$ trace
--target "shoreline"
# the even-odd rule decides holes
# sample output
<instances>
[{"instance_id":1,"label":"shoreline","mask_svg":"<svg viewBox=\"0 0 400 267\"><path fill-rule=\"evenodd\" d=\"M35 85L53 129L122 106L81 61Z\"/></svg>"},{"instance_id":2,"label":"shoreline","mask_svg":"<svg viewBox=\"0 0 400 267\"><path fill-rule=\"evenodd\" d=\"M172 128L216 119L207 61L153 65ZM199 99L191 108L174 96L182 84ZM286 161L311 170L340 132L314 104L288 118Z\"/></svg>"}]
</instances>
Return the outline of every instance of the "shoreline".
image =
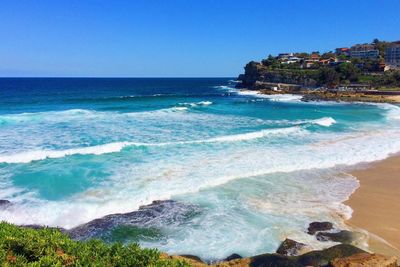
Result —
<instances>
[{"instance_id":1,"label":"shoreline","mask_svg":"<svg viewBox=\"0 0 400 267\"><path fill-rule=\"evenodd\" d=\"M302 90L297 92L287 91L273 91L265 89L258 89L256 90L244 88L239 88L238 90L245 93L251 93L261 95L296 95L301 96L301 101L305 102L316 101L323 101L346 102L382 103L400 104L400 95L371 94L371 95L360 92L339 92L341 91L333 92L313 90Z\"/></svg>"},{"instance_id":2,"label":"shoreline","mask_svg":"<svg viewBox=\"0 0 400 267\"><path fill-rule=\"evenodd\" d=\"M369 236L368 244L371 251L376 253L400 257L400 160L400 155L394 155L386 159L369 164L362 168L350 172L350 174L356 177L359 181L360 185L344 204L350 206L353 211L351 218L345 221L345 223L356 230L367 231Z\"/></svg>"}]
</instances>

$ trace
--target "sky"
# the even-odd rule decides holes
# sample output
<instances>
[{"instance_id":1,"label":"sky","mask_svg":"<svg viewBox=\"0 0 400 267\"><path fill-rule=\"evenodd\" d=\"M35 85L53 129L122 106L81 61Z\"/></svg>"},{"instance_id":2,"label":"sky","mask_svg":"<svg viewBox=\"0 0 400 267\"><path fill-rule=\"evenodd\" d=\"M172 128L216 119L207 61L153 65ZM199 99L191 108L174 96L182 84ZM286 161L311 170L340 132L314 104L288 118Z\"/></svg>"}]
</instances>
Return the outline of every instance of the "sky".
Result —
<instances>
[{"instance_id":1,"label":"sky","mask_svg":"<svg viewBox=\"0 0 400 267\"><path fill-rule=\"evenodd\" d=\"M391 41L400 40L400 0L257 0L238 1L234 0L136 0L128 1L72 0L0 0L0 77L190 77L234 77L243 72L244 65L251 60L259 61L268 55L283 52L294 52L329 51L339 47L360 43L371 42L374 38Z\"/></svg>"}]
</instances>

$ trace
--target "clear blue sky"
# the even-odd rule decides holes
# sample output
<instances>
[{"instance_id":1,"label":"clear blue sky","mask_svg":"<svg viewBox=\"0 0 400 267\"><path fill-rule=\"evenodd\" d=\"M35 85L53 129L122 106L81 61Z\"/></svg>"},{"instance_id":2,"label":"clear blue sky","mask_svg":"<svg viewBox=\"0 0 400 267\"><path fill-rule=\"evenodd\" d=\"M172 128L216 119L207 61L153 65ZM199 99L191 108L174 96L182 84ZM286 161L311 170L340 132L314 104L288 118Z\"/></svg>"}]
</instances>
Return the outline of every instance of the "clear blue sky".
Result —
<instances>
[{"instance_id":1,"label":"clear blue sky","mask_svg":"<svg viewBox=\"0 0 400 267\"><path fill-rule=\"evenodd\" d=\"M153 77L193 77L236 76L241 72L245 63L251 60L259 60L270 54L295 51L328 51L341 46L346 46L356 43L370 42L374 38L385 40L400 40L400 0L278 0L274 1L260 0L237 1L233 0L136 0L129 1L51 0L1 0L0 5L0 76L58 76Z\"/></svg>"}]
</instances>

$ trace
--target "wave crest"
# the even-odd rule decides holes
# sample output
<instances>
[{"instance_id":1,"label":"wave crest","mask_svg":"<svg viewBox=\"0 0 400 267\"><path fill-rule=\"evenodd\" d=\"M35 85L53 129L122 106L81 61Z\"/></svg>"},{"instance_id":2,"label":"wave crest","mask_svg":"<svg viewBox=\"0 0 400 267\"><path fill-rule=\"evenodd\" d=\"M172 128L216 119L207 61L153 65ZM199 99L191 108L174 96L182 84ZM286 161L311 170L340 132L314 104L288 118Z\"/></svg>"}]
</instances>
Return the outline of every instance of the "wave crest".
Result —
<instances>
[{"instance_id":1,"label":"wave crest","mask_svg":"<svg viewBox=\"0 0 400 267\"><path fill-rule=\"evenodd\" d=\"M258 131L240 134L222 136L201 140L153 143L143 143L124 141L126 142L116 142L100 145L86 147L74 148L62 150L41 150L29 151L11 155L0 155L0 163L27 163L39 160L44 160L50 158L60 158L77 154L82 155L99 155L111 153L116 153L121 151L126 147L149 147L164 146L183 145L213 143L236 142L247 141L274 135L287 135L299 133L303 131L303 129L297 126L292 127L273 129L266 129Z\"/></svg>"}]
</instances>

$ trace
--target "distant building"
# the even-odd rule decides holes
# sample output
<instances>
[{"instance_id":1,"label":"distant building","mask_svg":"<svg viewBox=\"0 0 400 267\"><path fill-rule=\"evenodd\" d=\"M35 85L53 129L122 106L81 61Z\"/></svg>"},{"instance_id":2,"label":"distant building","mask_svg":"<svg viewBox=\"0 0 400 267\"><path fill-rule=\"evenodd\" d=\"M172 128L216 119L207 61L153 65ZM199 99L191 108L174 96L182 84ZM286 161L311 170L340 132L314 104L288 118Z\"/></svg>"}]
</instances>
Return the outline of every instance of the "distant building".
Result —
<instances>
[{"instance_id":1,"label":"distant building","mask_svg":"<svg viewBox=\"0 0 400 267\"><path fill-rule=\"evenodd\" d=\"M350 48L344 47L340 48L336 48L336 51L335 52L337 56L345 55L346 56L350 56Z\"/></svg>"},{"instance_id":2,"label":"distant building","mask_svg":"<svg viewBox=\"0 0 400 267\"><path fill-rule=\"evenodd\" d=\"M320 56L318 53L312 53L310 57L310 60L316 61L316 62L320 60L321 57Z\"/></svg>"},{"instance_id":3,"label":"distant building","mask_svg":"<svg viewBox=\"0 0 400 267\"><path fill-rule=\"evenodd\" d=\"M336 62L338 60L335 58L331 57L328 59L320 59L319 61L321 65L329 65Z\"/></svg>"},{"instance_id":4,"label":"distant building","mask_svg":"<svg viewBox=\"0 0 400 267\"><path fill-rule=\"evenodd\" d=\"M305 59L301 67L304 68L311 68L317 65L318 61L312 60L307 59L306 61Z\"/></svg>"},{"instance_id":5,"label":"distant building","mask_svg":"<svg viewBox=\"0 0 400 267\"><path fill-rule=\"evenodd\" d=\"M292 53L281 53L278 55L278 59L282 60L286 60L290 57L292 57L295 55Z\"/></svg>"},{"instance_id":6,"label":"distant building","mask_svg":"<svg viewBox=\"0 0 400 267\"><path fill-rule=\"evenodd\" d=\"M301 58L293 56L289 56L286 60L283 61L285 62L281 62L285 64L290 64L300 62L301 60Z\"/></svg>"},{"instance_id":7,"label":"distant building","mask_svg":"<svg viewBox=\"0 0 400 267\"><path fill-rule=\"evenodd\" d=\"M371 90L371 85L367 84L363 84L351 83L352 84L348 84L344 85L342 84L338 86L336 90L339 91L364 91Z\"/></svg>"},{"instance_id":8,"label":"distant building","mask_svg":"<svg viewBox=\"0 0 400 267\"><path fill-rule=\"evenodd\" d=\"M385 49L385 64L387 68L387 69L400 68L400 42L396 43L394 43Z\"/></svg>"},{"instance_id":9,"label":"distant building","mask_svg":"<svg viewBox=\"0 0 400 267\"><path fill-rule=\"evenodd\" d=\"M373 59L375 59L379 57L379 50L375 49L375 46L371 44L363 44L359 45L355 45L350 48L350 56L354 58Z\"/></svg>"}]
</instances>

